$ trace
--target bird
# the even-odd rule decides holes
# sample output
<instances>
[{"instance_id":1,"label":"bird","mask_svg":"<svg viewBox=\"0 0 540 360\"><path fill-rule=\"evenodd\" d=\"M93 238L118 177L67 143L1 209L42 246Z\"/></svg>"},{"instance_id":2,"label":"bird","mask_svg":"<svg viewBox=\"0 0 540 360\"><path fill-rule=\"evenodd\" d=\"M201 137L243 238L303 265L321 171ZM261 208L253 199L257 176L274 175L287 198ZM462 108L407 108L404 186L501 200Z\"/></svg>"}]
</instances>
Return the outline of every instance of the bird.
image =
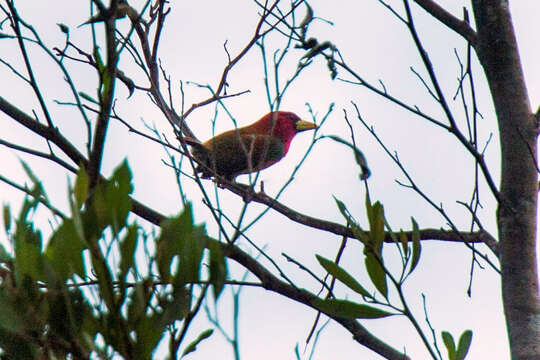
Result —
<instances>
[{"instance_id":1,"label":"bird","mask_svg":"<svg viewBox=\"0 0 540 360\"><path fill-rule=\"evenodd\" d=\"M212 138L203 143L192 141L187 142L191 147L191 153L199 165L194 169L202 178L221 177L232 182L238 175L252 173L267 168L281 160L287 154L292 140L297 133L318 128L315 123L302 120L294 112L282 111L274 111L265 115L257 121L247 126L227 131Z\"/></svg>"}]
</instances>

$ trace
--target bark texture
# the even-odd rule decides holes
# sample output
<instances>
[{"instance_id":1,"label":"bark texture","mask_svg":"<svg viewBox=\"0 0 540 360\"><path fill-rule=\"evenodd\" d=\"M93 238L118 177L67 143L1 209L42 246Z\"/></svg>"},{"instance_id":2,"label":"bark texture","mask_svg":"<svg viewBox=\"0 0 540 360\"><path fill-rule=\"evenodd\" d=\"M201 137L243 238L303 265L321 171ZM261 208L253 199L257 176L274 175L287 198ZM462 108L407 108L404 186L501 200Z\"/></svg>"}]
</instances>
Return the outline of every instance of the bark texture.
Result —
<instances>
[{"instance_id":1,"label":"bark texture","mask_svg":"<svg viewBox=\"0 0 540 360\"><path fill-rule=\"evenodd\" d=\"M478 38L476 46L477 54L486 74L496 111L501 147L501 169L500 200L497 216L500 245L500 261L502 273L502 294L511 350L512 359L540 359L540 312L537 264L535 247L536 237L538 177L536 163L538 126L534 115L531 110L520 61L518 49L507 1L495 0L472 0Z\"/></svg>"}]
</instances>

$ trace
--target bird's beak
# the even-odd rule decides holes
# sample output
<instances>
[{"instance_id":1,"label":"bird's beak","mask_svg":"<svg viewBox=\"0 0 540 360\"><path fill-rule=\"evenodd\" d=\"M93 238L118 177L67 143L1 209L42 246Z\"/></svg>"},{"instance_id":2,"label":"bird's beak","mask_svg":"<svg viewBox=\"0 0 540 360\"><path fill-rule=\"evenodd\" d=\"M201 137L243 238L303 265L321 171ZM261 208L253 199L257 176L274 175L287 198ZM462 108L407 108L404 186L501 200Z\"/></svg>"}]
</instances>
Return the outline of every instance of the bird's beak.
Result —
<instances>
[{"instance_id":1,"label":"bird's beak","mask_svg":"<svg viewBox=\"0 0 540 360\"><path fill-rule=\"evenodd\" d=\"M311 122L300 120L296 122L295 127L298 132L314 129L316 129L319 127L314 123Z\"/></svg>"}]
</instances>

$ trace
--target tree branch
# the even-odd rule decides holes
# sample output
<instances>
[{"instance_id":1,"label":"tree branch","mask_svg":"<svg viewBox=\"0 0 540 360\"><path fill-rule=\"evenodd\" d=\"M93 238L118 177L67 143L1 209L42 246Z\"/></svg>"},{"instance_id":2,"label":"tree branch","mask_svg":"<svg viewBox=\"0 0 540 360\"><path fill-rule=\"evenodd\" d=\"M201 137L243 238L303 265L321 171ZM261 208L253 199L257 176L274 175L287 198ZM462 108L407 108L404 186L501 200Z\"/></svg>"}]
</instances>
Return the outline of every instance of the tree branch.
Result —
<instances>
[{"instance_id":1,"label":"tree branch","mask_svg":"<svg viewBox=\"0 0 540 360\"><path fill-rule=\"evenodd\" d=\"M236 183L232 184L225 184L224 187L236 194L243 197L245 201L254 201L258 203L264 204L285 216L291 220L304 225L329 232L337 235L355 238L351 229L343 225L333 222L324 220L300 213L290 208L271 197L262 191L254 192L248 186L241 184ZM420 230L421 240L435 240L464 243L485 243L496 255L498 251L497 240L490 234L484 230L473 232L461 232L450 230L428 229ZM391 235L387 233L384 240L386 242L393 242ZM406 231L405 233L410 241L411 239L412 231Z\"/></svg>"},{"instance_id":2,"label":"tree branch","mask_svg":"<svg viewBox=\"0 0 540 360\"><path fill-rule=\"evenodd\" d=\"M531 160L530 152L537 155L538 128L536 120L531 108L508 2L472 0L478 35L478 42L476 50L480 63L483 67L492 97L498 122L501 151L500 200L497 211L497 222L500 242L502 281L502 295L510 343L512 359L537 359L540 352L540 329L539 322L540 304L538 274L536 252L537 238L538 176L535 161Z\"/></svg>"},{"instance_id":3,"label":"tree branch","mask_svg":"<svg viewBox=\"0 0 540 360\"><path fill-rule=\"evenodd\" d=\"M450 124L449 130L469 152L474 157L481 169L485 179L495 198L500 202L500 195L486 163L483 155L477 151L473 145L467 140L458 127L449 105L442 90L440 85L432 63L428 54L424 48L416 29L411 10L409 5L408 0L404 0L404 4L407 16L407 26L413 39L421 58L430 77L431 82L435 89L439 103L447 118Z\"/></svg>"},{"instance_id":4,"label":"tree branch","mask_svg":"<svg viewBox=\"0 0 540 360\"><path fill-rule=\"evenodd\" d=\"M2 97L0 95L0 110L17 122L43 138L50 141L60 148L74 163L78 165L82 162L87 163L86 158L59 132L57 128L52 128L40 123L35 119L19 109Z\"/></svg>"},{"instance_id":5,"label":"tree branch","mask_svg":"<svg viewBox=\"0 0 540 360\"><path fill-rule=\"evenodd\" d=\"M12 27L16 35L20 50L24 60L28 75L30 84L40 104L41 108L49 126L53 126L52 119L49 112L44 99L41 93L40 89L34 76L34 72L24 43L24 39L21 31L20 24L22 21L18 14L14 4L12 1L8 1L7 3L11 13L11 18L10 18ZM32 28L25 24L24 25L30 28Z\"/></svg>"},{"instance_id":6,"label":"tree branch","mask_svg":"<svg viewBox=\"0 0 540 360\"><path fill-rule=\"evenodd\" d=\"M62 212L50 204L47 198L42 195L38 196L30 189L25 185L21 185L14 182L0 174L0 181L5 183L14 188L32 197L40 203L49 209L53 214L62 218L63 220L66 216Z\"/></svg>"},{"instance_id":7,"label":"tree branch","mask_svg":"<svg viewBox=\"0 0 540 360\"><path fill-rule=\"evenodd\" d=\"M107 62L104 68L99 70L100 83L99 90L99 95L100 111L98 115L93 137L94 141L92 145L92 149L89 155L88 171L90 186L91 188L95 186L99 177L105 143L106 135L108 128L114 95L116 78L118 57L119 55L116 49L117 41L115 35L115 20L113 16L109 16L105 21L106 44L107 56ZM114 14L118 6L118 0L111 0L111 13Z\"/></svg>"},{"instance_id":8,"label":"tree branch","mask_svg":"<svg viewBox=\"0 0 540 360\"><path fill-rule=\"evenodd\" d=\"M449 28L457 33L467 40L474 48L476 43L477 39L476 33L470 26L467 19L461 20L456 17L450 13L434 1L432 0L414 0L414 2L424 9L428 13L441 22Z\"/></svg>"},{"instance_id":9,"label":"tree branch","mask_svg":"<svg viewBox=\"0 0 540 360\"><path fill-rule=\"evenodd\" d=\"M223 185L229 190L245 199L266 205L296 222L311 227L330 232L337 235L354 238L352 230L343 225L309 216L296 211L277 201L263 192L254 192L247 186L240 184ZM76 164L86 166L88 161L73 145L56 130L40 123L10 103L0 96L0 110L22 125L56 145ZM494 237L486 231L468 232L458 232L446 230L424 229L420 232L421 240L435 240L455 242L484 243L497 254L498 244ZM132 198L133 204L133 213L158 226L165 217L161 214ZM385 242L392 242L390 234L386 235ZM410 240L412 232L405 232Z\"/></svg>"},{"instance_id":10,"label":"tree branch","mask_svg":"<svg viewBox=\"0 0 540 360\"><path fill-rule=\"evenodd\" d=\"M230 244L219 243L225 256L236 261L247 269L259 279L265 289L275 292L319 311L312 303L317 297L317 296L303 289L296 288L280 280L254 259L234 245ZM410 358L408 356L396 350L373 335L357 321L352 319L332 318L349 331L353 336L354 340L387 359L405 360Z\"/></svg>"}]
</instances>

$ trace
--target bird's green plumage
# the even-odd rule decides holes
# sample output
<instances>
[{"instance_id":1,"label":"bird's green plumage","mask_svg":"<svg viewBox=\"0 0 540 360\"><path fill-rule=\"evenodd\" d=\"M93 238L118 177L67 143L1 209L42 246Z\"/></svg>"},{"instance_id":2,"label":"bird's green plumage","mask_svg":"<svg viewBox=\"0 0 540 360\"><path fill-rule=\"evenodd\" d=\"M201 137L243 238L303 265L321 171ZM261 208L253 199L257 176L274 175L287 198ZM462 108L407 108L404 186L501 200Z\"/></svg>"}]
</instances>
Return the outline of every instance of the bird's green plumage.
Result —
<instances>
[{"instance_id":1,"label":"bird's green plumage","mask_svg":"<svg viewBox=\"0 0 540 360\"><path fill-rule=\"evenodd\" d=\"M231 130L217 136L198 147L193 147L193 155L200 160L201 164L198 169L202 172L202 177L210 177L215 173L220 174L231 181L237 175L260 170L265 168L280 160L284 154L284 145L281 139L270 135L248 134L238 130Z\"/></svg>"}]
</instances>

